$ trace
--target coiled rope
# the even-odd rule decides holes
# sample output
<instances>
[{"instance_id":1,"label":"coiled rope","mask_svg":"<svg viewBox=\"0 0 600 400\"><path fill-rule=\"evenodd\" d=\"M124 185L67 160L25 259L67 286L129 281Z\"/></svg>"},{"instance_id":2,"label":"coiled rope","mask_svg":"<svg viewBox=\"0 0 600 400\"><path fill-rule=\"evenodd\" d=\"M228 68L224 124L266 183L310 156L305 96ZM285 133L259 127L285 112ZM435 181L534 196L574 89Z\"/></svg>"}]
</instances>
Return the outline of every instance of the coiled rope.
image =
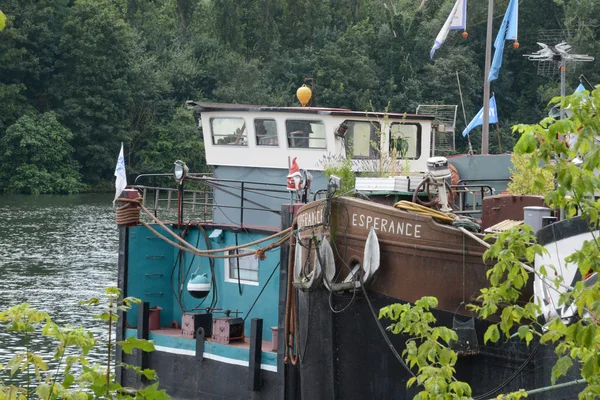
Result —
<instances>
[{"instance_id":1,"label":"coiled rope","mask_svg":"<svg viewBox=\"0 0 600 400\"><path fill-rule=\"evenodd\" d=\"M444 224L452 225L458 228L461 227L473 232L479 232L480 228L480 225L473 221L467 218L458 216L451 213L446 213L412 202L403 200L394 204L394 207L403 210L416 213L420 215L428 216L433 218Z\"/></svg>"},{"instance_id":2,"label":"coiled rope","mask_svg":"<svg viewBox=\"0 0 600 400\"><path fill-rule=\"evenodd\" d=\"M217 249L209 250L200 250L186 241L170 229L140 203L141 197L133 199L123 198L118 200L127 203L117 208L117 224L125 224L140 223L153 233L158 237L175 247L179 249L201 257L214 258L238 258L250 256L255 256L261 260L266 257L265 253L280 246L291 237L292 227L264 238L240 245ZM175 242L166 237L144 221L139 219L140 209L181 244ZM279 237L280 239L266 246L255 251L251 251L237 254L224 254L220 255L215 253L235 252L238 250L256 245ZM134 219L135 215L130 209L137 210L137 219Z\"/></svg>"},{"instance_id":3,"label":"coiled rope","mask_svg":"<svg viewBox=\"0 0 600 400\"><path fill-rule=\"evenodd\" d=\"M128 199L122 198L118 200L124 202L124 204L116 208L116 223L119 225L124 225L135 224L140 221L140 208L138 206L142 198L138 196L138 198L134 199Z\"/></svg>"}]
</instances>

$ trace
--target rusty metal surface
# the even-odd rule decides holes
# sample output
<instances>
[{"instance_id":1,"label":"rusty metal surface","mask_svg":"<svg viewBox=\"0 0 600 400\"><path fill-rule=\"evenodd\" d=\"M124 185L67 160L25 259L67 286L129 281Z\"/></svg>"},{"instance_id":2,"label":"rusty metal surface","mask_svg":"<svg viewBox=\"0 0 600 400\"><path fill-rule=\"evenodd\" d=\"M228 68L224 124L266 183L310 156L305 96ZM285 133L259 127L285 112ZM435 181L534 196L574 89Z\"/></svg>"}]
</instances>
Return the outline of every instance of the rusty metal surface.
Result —
<instances>
[{"instance_id":1,"label":"rusty metal surface","mask_svg":"<svg viewBox=\"0 0 600 400\"><path fill-rule=\"evenodd\" d=\"M213 325L212 340L221 344L228 344L235 341L244 341L244 323L242 318L232 317L213 318Z\"/></svg>"},{"instance_id":2,"label":"rusty metal surface","mask_svg":"<svg viewBox=\"0 0 600 400\"><path fill-rule=\"evenodd\" d=\"M371 226L376 230L381 250L381 266L370 288L377 292L406 301L413 302L424 296L434 296L438 298L440 309L453 312L463 300L468 301L479 294L481 288L489 286L486 276L486 267L481 258L486 248L453 227L436 223L432 218L403 211L390 207L354 198L341 197L333 200L331 208L330 230L326 230L321 226L305 229L322 222L326 209L324 201L314 202L301 209L298 215L298 225L302 242L307 244L313 233L323 231L325 235L332 237L337 273L340 280L347 276L353 261L362 264L365 242ZM528 287L522 298L529 298L532 294L532 287Z\"/></svg>"},{"instance_id":3,"label":"rusty metal surface","mask_svg":"<svg viewBox=\"0 0 600 400\"><path fill-rule=\"evenodd\" d=\"M518 195L498 195L494 196L489 196L483 199L482 224L482 229L484 230L498 223L508 219L515 220L523 220L523 208L529 206L544 206L544 200L543 196Z\"/></svg>"}]
</instances>

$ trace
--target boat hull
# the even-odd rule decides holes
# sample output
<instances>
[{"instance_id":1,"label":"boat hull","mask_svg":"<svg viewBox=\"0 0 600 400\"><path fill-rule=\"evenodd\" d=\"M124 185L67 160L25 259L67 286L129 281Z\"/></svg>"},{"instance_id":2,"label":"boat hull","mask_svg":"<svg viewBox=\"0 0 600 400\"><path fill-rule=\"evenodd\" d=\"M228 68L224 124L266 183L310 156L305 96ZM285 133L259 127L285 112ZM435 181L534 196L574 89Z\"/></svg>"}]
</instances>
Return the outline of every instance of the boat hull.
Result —
<instances>
[{"instance_id":1,"label":"boat hull","mask_svg":"<svg viewBox=\"0 0 600 400\"><path fill-rule=\"evenodd\" d=\"M342 197L332 199L329 212L324 200L307 205L300 210L297 218L300 237L305 247L311 237L321 234L329 239L334 250L336 273L340 280L346 277L352 265L363 264L366 238L372 228L376 231L380 248L380 267L369 287L374 291L406 302L414 302L424 296L435 296L438 300L440 310L464 313L464 307L458 307L464 302L474 302L480 293L480 289L490 285L485 274L488 268L481 259L486 248L454 227L436 222L430 217L404 211L391 207L353 198ZM527 301L533 294L532 283L523 290L522 299ZM324 219L329 222L320 226Z\"/></svg>"},{"instance_id":2,"label":"boat hull","mask_svg":"<svg viewBox=\"0 0 600 400\"><path fill-rule=\"evenodd\" d=\"M160 389L166 389L167 393L174 399L196 399L211 400L234 399L275 399L282 398L283 384L276 371L261 370L261 385L259 390L253 391L249 389L249 370L247 366L234 364L206 358L202 360L196 360L194 356L157 350L148 354L148 367L155 370L160 379ZM123 386L138 387L144 386L135 372L126 369L123 373ZM136 366L136 356L125 356L125 361Z\"/></svg>"},{"instance_id":3,"label":"boat hull","mask_svg":"<svg viewBox=\"0 0 600 400\"><path fill-rule=\"evenodd\" d=\"M407 388L406 383L411 376L394 355L382 337L366 300L361 294L333 294L323 289L299 293L300 351L301 398L314 400L411 399L420 391L418 387ZM551 369L556 359L553 347L542 344L528 361L537 343L532 343L528 346L516 339L483 344L483 336L490 322L475 319L475 328L480 350L478 354L459 358L456 367L456 378L471 385L474 397L487 393L505 383L501 390L487 395L485 399L494 398L500 393L507 393L520 389L532 389L550 385ZM527 399L566 399L577 398L578 386L531 396ZM403 301L396 298L369 291L368 296L376 312L382 307ZM438 324L451 327L455 313L440 310L432 310ZM386 332L392 344L400 355L404 349L407 337ZM384 328L390 324L390 320L380 320ZM564 381L572 380L575 375L571 374ZM341 312L333 312L330 306L337 311L345 309ZM515 373L514 379L507 381Z\"/></svg>"}]
</instances>

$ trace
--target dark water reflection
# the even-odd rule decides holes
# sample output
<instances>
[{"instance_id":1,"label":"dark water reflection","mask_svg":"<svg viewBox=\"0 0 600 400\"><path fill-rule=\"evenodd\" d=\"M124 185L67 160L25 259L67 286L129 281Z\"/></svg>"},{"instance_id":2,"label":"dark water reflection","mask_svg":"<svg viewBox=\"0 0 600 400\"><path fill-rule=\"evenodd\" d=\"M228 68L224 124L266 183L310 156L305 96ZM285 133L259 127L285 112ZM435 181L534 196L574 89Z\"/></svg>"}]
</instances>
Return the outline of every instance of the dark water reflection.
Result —
<instances>
[{"instance_id":1,"label":"dark water reflection","mask_svg":"<svg viewBox=\"0 0 600 400\"><path fill-rule=\"evenodd\" d=\"M116 285L118 234L114 219L111 195L101 194L68 196L0 196L0 310L24 302L49 313L56 322L84 327L99 336L106 337L106 328L93 315L91 310L78 305L79 301L101 295L107 286ZM17 351L22 349L23 342L1 327L0 332L0 364L4 364ZM48 347L40 337L34 337L33 342L34 348L49 358ZM101 360L105 358L102 354L96 352L90 355L92 359Z\"/></svg>"}]
</instances>

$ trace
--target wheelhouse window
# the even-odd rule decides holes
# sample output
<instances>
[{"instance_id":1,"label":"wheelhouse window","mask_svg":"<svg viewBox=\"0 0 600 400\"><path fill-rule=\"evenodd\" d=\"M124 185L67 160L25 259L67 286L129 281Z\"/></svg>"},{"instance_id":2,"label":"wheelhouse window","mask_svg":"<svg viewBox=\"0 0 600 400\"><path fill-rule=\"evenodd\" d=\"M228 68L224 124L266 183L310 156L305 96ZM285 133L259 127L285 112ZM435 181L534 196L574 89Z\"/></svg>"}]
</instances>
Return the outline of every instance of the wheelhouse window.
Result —
<instances>
[{"instance_id":1,"label":"wheelhouse window","mask_svg":"<svg viewBox=\"0 0 600 400\"><path fill-rule=\"evenodd\" d=\"M239 278L239 282L243 284L254 285L259 285L259 279L258 275L259 269L259 260L253 256L248 256L244 257L224 259L225 265L225 282L238 283L238 276ZM227 254L240 254L248 251L251 249L245 249L243 250L234 250L225 253Z\"/></svg>"},{"instance_id":2,"label":"wheelhouse window","mask_svg":"<svg viewBox=\"0 0 600 400\"><path fill-rule=\"evenodd\" d=\"M274 119L254 119L254 125L256 137L256 142L258 146L278 146L278 136L276 122Z\"/></svg>"},{"instance_id":3,"label":"wheelhouse window","mask_svg":"<svg viewBox=\"0 0 600 400\"><path fill-rule=\"evenodd\" d=\"M345 140L346 151L352 153L352 158L357 159L372 159L378 157L379 141L379 137L378 132L380 131L379 124L365 121L353 121L347 120L342 123L348 128L344 136Z\"/></svg>"},{"instance_id":4,"label":"wheelhouse window","mask_svg":"<svg viewBox=\"0 0 600 400\"><path fill-rule=\"evenodd\" d=\"M422 145L421 142L421 124L401 123L392 123L390 127L391 140L390 141L390 152L395 148L398 153L398 158L415 159L420 158Z\"/></svg>"},{"instance_id":5,"label":"wheelhouse window","mask_svg":"<svg viewBox=\"0 0 600 400\"><path fill-rule=\"evenodd\" d=\"M289 148L305 148L326 149L326 145L325 126L323 122L319 120L286 120L286 134Z\"/></svg>"},{"instance_id":6,"label":"wheelhouse window","mask_svg":"<svg viewBox=\"0 0 600 400\"><path fill-rule=\"evenodd\" d=\"M213 144L218 145L225 145L246 146L248 145L246 124L244 118L226 118L212 118L211 121Z\"/></svg>"}]
</instances>

